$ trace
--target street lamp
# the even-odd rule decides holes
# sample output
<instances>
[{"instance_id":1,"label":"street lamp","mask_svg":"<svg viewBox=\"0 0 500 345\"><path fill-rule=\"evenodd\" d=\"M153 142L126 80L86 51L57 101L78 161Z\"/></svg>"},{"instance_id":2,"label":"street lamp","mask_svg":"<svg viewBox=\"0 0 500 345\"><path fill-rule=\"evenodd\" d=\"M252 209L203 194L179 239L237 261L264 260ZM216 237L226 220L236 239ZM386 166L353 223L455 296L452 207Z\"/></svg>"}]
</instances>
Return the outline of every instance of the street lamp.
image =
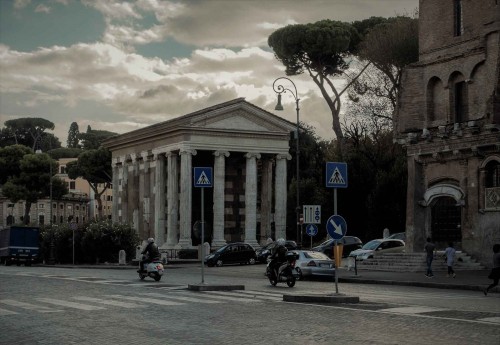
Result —
<instances>
[{"instance_id":1,"label":"street lamp","mask_svg":"<svg viewBox=\"0 0 500 345\"><path fill-rule=\"evenodd\" d=\"M296 209L297 229L297 233L296 237L298 244L302 242L302 236L300 216L301 209L300 204L300 196L299 189L300 191L299 164L299 110L300 112L299 103L300 99L298 97L297 89L294 82L290 79L286 77L278 77L273 83L273 90L277 93L278 101L276 105L275 110L281 111L284 109L281 103L281 98L282 94L287 92L291 93L295 100L296 104L296 112L297 116L295 137L296 141ZM293 89L284 87L282 83L284 81L289 82L293 87ZM299 233L300 235L300 242L299 239Z\"/></svg>"}]
</instances>

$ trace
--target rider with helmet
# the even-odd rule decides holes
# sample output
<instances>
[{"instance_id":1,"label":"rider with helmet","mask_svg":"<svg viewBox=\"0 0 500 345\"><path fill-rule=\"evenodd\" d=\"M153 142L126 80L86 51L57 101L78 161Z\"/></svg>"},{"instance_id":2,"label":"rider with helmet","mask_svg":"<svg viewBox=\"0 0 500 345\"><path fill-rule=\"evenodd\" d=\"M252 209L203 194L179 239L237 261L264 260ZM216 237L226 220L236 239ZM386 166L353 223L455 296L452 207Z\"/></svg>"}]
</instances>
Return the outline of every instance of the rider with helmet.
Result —
<instances>
[{"instance_id":1,"label":"rider with helmet","mask_svg":"<svg viewBox=\"0 0 500 345\"><path fill-rule=\"evenodd\" d=\"M276 244L277 244L272 253L270 265L273 273L277 278L279 273L278 270L282 264L286 262L286 254L288 250L285 245L286 241L282 238L278 239L277 238Z\"/></svg>"},{"instance_id":2,"label":"rider with helmet","mask_svg":"<svg viewBox=\"0 0 500 345\"><path fill-rule=\"evenodd\" d=\"M154 242L155 242L154 238L148 238L147 243L148 241L147 247L146 245L145 249L140 253L144 255L143 258L144 259L140 261L140 270L137 272L144 271L144 265L152 262L158 260L160 260L161 256L157 246Z\"/></svg>"}]
</instances>

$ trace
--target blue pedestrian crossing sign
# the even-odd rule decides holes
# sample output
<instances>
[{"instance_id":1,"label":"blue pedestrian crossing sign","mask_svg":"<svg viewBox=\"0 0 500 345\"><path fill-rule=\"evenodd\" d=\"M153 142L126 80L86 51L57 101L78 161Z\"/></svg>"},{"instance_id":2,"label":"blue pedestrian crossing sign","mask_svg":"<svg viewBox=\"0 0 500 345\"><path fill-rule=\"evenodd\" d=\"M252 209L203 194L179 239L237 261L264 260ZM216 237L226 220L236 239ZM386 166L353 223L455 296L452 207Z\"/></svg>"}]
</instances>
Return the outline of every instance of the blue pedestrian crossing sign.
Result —
<instances>
[{"instance_id":1,"label":"blue pedestrian crossing sign","mask_svg":"<svg viewBox=\"0 0 500 345\"><path fill-rule=\"evenodd\" d=\"M306 227L306 234L312 237L316 235L318 233L318 229L316 225L314 224L308 224Z\"/></svg>"},{"instance_id":2,"label":"blue pedestrian crossing sign","mask_svg":"<svg viewBox=\"0 0 500 345\"><path fill-rule=\"evenodd\" d=\"M326 162L326 187L333 188L347 188L348 184L347 173L347 164L343 162Z\"/></svg>"},{"instance_id":3,"label":"blue pedestrian crossing sign","mask_svg":"<svg viewBox=\"0 0 500 345\"><path fill-rule=\"evenodd\" d=\"M347 225L345 219L341 216L337 215L333 215L328 219L327 224L327 231L330 236L335 240L339 240L343 238L345 235L347 231Z\"/></svg>"},{"instance_id":4,"label":"blue pedestrian crossing sign","mask_svg":"<svg viewBox=\"0 0 500 345\"><path fill-rule=\"evenodd\" d=\"M212 168L210 167L195 167L194 170L194 187L202 187L209 188L213 187L212 172Z\"/></svg>"}]
</instances>

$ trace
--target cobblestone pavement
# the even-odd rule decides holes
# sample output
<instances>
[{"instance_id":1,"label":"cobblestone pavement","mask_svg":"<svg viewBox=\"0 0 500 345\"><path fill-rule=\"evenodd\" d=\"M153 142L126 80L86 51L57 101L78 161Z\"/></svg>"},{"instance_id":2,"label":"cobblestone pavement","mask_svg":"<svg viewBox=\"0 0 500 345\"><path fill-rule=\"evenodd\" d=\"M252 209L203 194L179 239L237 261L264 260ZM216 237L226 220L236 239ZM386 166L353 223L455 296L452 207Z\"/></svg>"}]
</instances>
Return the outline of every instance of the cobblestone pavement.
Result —
<instances>
[{"instance_id":1,"label":"cobblestone pavement","mask_svg":"<svg viewBox=\"0 0 500 345\"><path fill-rule=\"evenodd\" d=\"M168 278L157 283L151 280L142 282L136 278L131 278L132 272L107 273L102 270L39 270L35 268L22 270L0 268L0 324L2 328L1 344L233 344L257 344L261 343L284 344L500 344L500 297L497 293L487 297L473 291L453 291L407 287L376 286L367 290L363 285L342 285L342 290L351 293L359 293L362 297L362 303L338 305L282 302L282 296L289 288L273 288L259 275L245 282L249 288L239 291L218 291L198 292L186 290L186 281L197 279L199 273L195 268L170 271ZM250 273L247 267L229 267L210 272L209 280L223 281L233 279L237 272ZM331 282L314 282L298 282L297 289L331 289Z\"/></svg>"}]
</instances>

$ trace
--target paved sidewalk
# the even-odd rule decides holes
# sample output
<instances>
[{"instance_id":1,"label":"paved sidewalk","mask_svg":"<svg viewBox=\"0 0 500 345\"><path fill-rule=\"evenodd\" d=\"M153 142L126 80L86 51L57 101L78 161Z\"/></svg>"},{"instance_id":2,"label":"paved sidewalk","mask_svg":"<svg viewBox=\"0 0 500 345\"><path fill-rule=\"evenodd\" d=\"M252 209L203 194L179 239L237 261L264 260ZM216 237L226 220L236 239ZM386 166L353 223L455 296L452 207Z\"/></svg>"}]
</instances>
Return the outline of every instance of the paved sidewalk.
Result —
<instances>
[{"instance_id":1,"label":"paved sidewalk","mask_svg":"<svg viewBox=\"0 0 500 345\"><path fill-rule=\"evenodd\" d=\"M431 278L426 277L424 272L396 272L378 271L358 270L357 275L352 271L348 271L344 269L339 269L339 281L349 283L379 284L394 285L416 286L433 288L456 289L482 291L493 281L487 278L490 270L476 270L456 271L456 278L448 277L446 272L439 271L435 272L435 276ZM490 292L500 292L500 287L498 286L490 290Z\"/></svg>"}]
</instances>

